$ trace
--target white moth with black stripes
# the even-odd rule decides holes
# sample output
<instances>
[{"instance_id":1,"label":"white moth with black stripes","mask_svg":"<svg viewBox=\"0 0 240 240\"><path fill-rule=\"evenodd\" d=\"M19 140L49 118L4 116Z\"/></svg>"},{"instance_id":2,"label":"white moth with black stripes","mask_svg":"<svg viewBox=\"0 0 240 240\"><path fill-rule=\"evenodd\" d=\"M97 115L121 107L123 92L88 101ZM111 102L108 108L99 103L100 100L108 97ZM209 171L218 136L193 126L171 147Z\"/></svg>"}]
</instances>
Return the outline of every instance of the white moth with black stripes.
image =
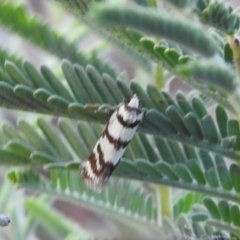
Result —
<instances>
[{"instance_id":1,"label":"white moth with black stripes","mask_svg":"<svg viewBox=\"0 0 240 240\"><path fill-rule=\"evenodd\" d=\"M104 129L92 152L86 161L83 162L80 167L81 174L87 187L98 191L102 189L106 184L114 169L123 155L128 144L134 135L144 116L144 112L140 108L139 98L135 94L128 102L124 102L119 105L111 116Z\"/></svg>"},{"instance_id":2,"label":"white moth with black stripes","mask_svg":"<svg viewBox=\"0 0 240 240\"><path fill-rule=\"evenodd\" d=\"M8 226L10 222L10 219L4 215L0 214L0 226L3 227Z\"/></svg>"}]
</instances>

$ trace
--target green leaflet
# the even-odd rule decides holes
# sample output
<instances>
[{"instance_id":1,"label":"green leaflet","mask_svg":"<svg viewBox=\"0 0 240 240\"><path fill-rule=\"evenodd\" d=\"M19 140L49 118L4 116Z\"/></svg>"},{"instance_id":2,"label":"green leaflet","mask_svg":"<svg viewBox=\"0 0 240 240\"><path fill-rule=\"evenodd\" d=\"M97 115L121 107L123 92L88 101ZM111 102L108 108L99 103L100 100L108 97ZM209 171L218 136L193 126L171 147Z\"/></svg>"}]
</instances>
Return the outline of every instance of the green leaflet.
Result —
<instances>
[{"instance_id":1,"label":"green leaflet","mask_svg":"<svg viewBox=\"0 0 240 240\"><path fill-rule=\"evenodd\" d=\"M78 136L74 128L68 122L63 119L60 119L59 122L59 127L70 145L77 155L79 157L82 159L86 159L87 158L89 154L89 150L85 143L84 139L78 137Z\"/></svg>"},{"instance_id":2,"label":"green leaflet","mask_svg":"<svg viewBox=\"0 0 240 240\"><path fill-rule=\"evenodd\" d=\"M40 128L43 132L45 136L47 141L51 144L53 148L56 152L58 157L61 159L66 161L67 160L71 159L71 154L70 156L69 152L62 139L59 138L53 128L50 127L44 120L39 118L38 120L38 124Z\"/></svg>"},{"instance_id":3,"label":"green leaflet","mask_svg":"<svg viewBox=\"0 0 240 240\"><path fill-rule=\"evenodd\" d=\"M222 31L225 31L226 33L231 34L236 31L239 27L240 23L240 17L233 10L232 6L231 6L227 3L226 3L219 1L209 1L207 5L204 6L204 9L201 9L202 12L199 13L200 17L203 22L215 27Z\"/></svg>"},{"instance_id":4,"label":"green leaflet","mask_svg":"<svg viewBox=\"0 0 240 240\"><path fill-rule=\"evenodd\" d=\"M212 117L209 115L205 115L201 120L202 127L204 136L205 139L212 143L217 144L219 142L218 133L218 132L213 121Z\"/></svg>"},{"instance_id":5,"label":"green leaflet","mask_svg":"<svg viewBox=\"0 0 240 240\"><path fill-rule=\"evenodd\" d=\"M228 223L231 223L230 208L227 201L226 201L223 200L219 202L218 205L221 216L223 220L224 221Z\"/></svg>"},{"instance_id":6,"label":"green leaflet","mask_svg":"<svg viewBox=\"0 0 240 240\"><path fill-rule=\"evenodd\" d=\"M175 171L179 178L183 179L185 182L192 183L193 179L190 172L187 167L183 164L182 163L178 163L173 167L175 167Z\"/></svg>"},{"instance_id":7,"label":"green leaflet","mask_svg":"<svg viewBox=\"0 0 240 240\"><path fill-rule=\"evenodd\" d=\"M200 151L196 156L195 149L185 148L183 152L176 143L164 141L160 141L160 137L155 139L155 145L148 143L149 139L143 138L138 134L134 137L138 142L132 142L129 146L129 151L134 155L127 155L133 157L133 159L122 159L119 165L116 169L113 174L119 177L126 177L143 181L166 184L172 186L176 186L220 196L224 198L227 197L235 201L239 200L237 195L239 182L237 179L239 174L235 171L236 165L232 165L229 171L221 158L214 158L206 152ZM67 176L67 172L78 171L80 161L86 159L90 153L95 143L99 136L100 130L99 126L90 125L86 123L79 123L79 131L74 131L75 135L71 136L72 131L65 120L60 120L59 125L62 131L62 136L59 131L56 139L56 127L54 133L52 128L43 120L39 119L38 123L42 130L43 135L36 134L23 120L19 121L19 125L23 131L23 135L5 124L2 128L9 131L2 131L4 136L8 137L8 150L3 150L2 156L7 156L0 158L0 164L13 164L16 166L24 165L44 167L46 169L54 169L65 172L61 185L62 189L68 188L65 180ZM149 146L158 148L163 161L159 161L157 152L153 155L149 153ZM139 144L137 148L142 148L142 154L136 153L136 143ZM62 145L65 139L69 142L66 146ZM135 159L144 155L147 159ZM234 188L237 192L230 192ZM32 137L37 138L31 142ZM48 148L52 150L46 153ZM223 192L218 192L220 188ZM195 155L195 159L191 158ZM213 163L213 158L216 164ZM155 158L148 158L150 156Z\"/></svg>"},{"instance_id":8,"label":"green leaflet","mask_svg":"<svg viewBox=\"0 0 240 240\"><path fill-rule=\"evenodd\" d=\"M175 170L170 167L172 166L168 163L163 161L162 162L158 162L156 165L156 166L159 171L161 171L161 173L170 179L176 180L175 181L179 179L176 173L175 174Z\"/></svg>"},{"instance_id":9,"label":"green leaflet","mask_svg":"<svg viewBox=\"0 0 240 240\"><path fill-rule=\"evenodd\" d=\"M176 143L170 142L161 142L161 138L156 137L155 142L161 156L166 163L162 161L158 162L158 155L153 154L150 145L147 138L136 135L135 140L129 146L129 151L134 155L127 155L134 159L141 157L146 159L134 162L130 160L122 160L119 166L114 173L117 176L128 176L129 178L143 180L150 182L157 182L176 186L180 186L189 189L196 189L196 185L192 184L192 179L196 179L199 182L198 191L207 191L206 182L214 189L218 187L222 187L228 191L237 186L237 180L235 180L233 185L229 171L223 164L223 162L220 158L215 160L217 165L216 169L211 157L200 151L197 156L194 149L185 146L183 152ZM41 166L48 164L48 168L58 167L58 169L78 170L79 164L79 160L84 160L88 156L100 134L100 127L90 127L82 122L80 125L82 130L79 132L76 137L71 140L71 131L62 120L59 124L63 131L63 134L70 144L67 148L61 144L66 141L62 138L56 137L52 130L42 120L38 120L43 131L43 136L39 136L27 125L23 121L19 121L19 126L23 132L23 136L11 127L7 127L7 124L3 125L4 134L8 137L9 145L9 149L14 152L19 148L22 153L26 152L25 157L27 157L24 164L29 164L28 161L31 161L33 165L36 163ZM206 177L204 178L199 164L202 163L206 172ZM75 149L76 155L72 155L69 151L68 147ZM237 195L230 195L226 194L233 199L237 199ZM44 151L49 151L47 146L51 146L49 154L44 154ZM197 159L199 155L197 163L192 162L191 158ZM68 163L68 161L75 158L78 161ZM136 153L136 146L143 151ZM66 184L63 180L62 187L66 188ZM79 137L79 133L83 140L79 142ZM221 182L218 182L216 173L217 173ZM211 193L216 194L217 190L215 191L211 190ZM157 165L149 164L149 160ZM67 163L61 164L60 159ZM15 165L19 165L16 158ZM167 181L162 177L167 177ZM180 165L186 162L186 165ZM13 140L17 138L19 141ZM41 139L48 139L47 141ZM92 135L92 138L88 138Z\"/></svg>"},{"instance_id":10,"label":"green leaflet","mask_svg":"<svg viewBox=\"0 0 240 240\"><path fill-rule=\"evenodd\" d=\"M237 234L238 237L239 235L239 228L238 230L239 224L239 214L240 214L239 210L239 206L233 204L227 201L223 200L218 201L217 205L212 199L208 198L204 198L203 202L208 211L213 219L208 219L208 223L213 226L218 226L221 224L223 229L224 229L231 233ZM218 220L222 219L221 220L221 221Z\"/></svg>"},{"instance_id":11,"label":"green leaflet","mask_svg":"<svg viewBox=\"0 0 240 240\"><path fill-rule=\"evenodd\" d=\"M44 24L40 19L31 16L26 10L24 6L15 6L10 2L0 3L0 21L3 26L7 28L11 31L16 32L22 37L34 44L56 56L60 59L66 58L75 63L80 63L85 66L89 63L99 67L97 68L102 72L106 72L115 78L116 74L113 68L101 62L101 60L95 57L89 59L87 55L80 52L77 48L74 42L71 43L58 33L46 24ZM79 6L76 7L79 9Z\"/></svg>"},{"instance_id":12,"label":"green leaflet","mask_svg":"<svg viewBox=\"0 0 240 240\"><path fill-rule=\"evenodd\" d=\"M23 142L23 141L17 139L13 139L9 141L7 145L7 149L11 150L14 153L27 159L30 157L31 153L34 149L31 145Z\"/></svg>"},{"instance_id":13,"label":"green leaflet","mask_svg":"<svg viewBox=\"0 0 240 240\"><path fill-rule=\"evenodd\" d=\"M227 124L228 116L226 111L219 105L218 105L216 109L216 118L220 132L223 138L227 136Z\"/></svg>"},{"instance_id":14,"label":"green leaflet","mask_svg":"<svg viewBox=\"0 0 240 240\"><path fill-rule=\"evenodd\" d=\"M185 194L178 199L177 200L174 204L174 218L176 219L182 213L186 213L191 212L194 205L194 204L201 203L203 196L203 195L199 193L190 192L186 194Z\"/></svg>"},{"instance_id":15,"label":"green leaflet","mask_svg":"<svg viewBox=\"0 0 240 240\"><path fill-rule=\"evenodd\" d=\"M163 36L169 40L176 41L204 55L209 57L213 55L216 51L215 45L211 38L206 35L202 29L197 26L194 26L186 21L182 19L175 18L175 16L171 16L164 12L158 13L151 9L147 9L143 7L132 7L124 8L112 6L108 4L104 5L95 5L93 9L92 18L97 21L103 24L113 24L126 27L131 27L152 34L159 36Z\"/></svg>"},{"instance_id":16,"label":"green leaflet","mask_svg":"<svg viewBox=\"0 0 240 240\"><path fill-rule=\"evenodd\" d=\"M196 159L192 159L187 162L187 165L192 175L199 184L203 185L207 184L206 183L205 177L201 168L197 160Z\"/></svg>"},{"instance_id":17,"label":"green leaflet","mask_svg":"<svg viewBox=\"0 0 240 240\"><path fill-rule=\"evenodd\" d=\"M191 101L184 97L182 93L177 92L177 103L167 94L158 90L152 86L145 91L136 82L132 82L129 87L124 81L117 81L106 75L101 76L97 69L89 65L86 71L78 65L72 66L69 62L65 61L64 66L69 66L64 69L65 74L69 76L74 73L75 78L75 84L83 87L88 93L88 103L83 106L85 100L79 98L80 104L73 96L75 92L69 91L73 79L68 77L64 82L60 82L58 78L46 67L41 67L43 78L50 84L46 85L43 81L43 86L36 89L22 85L17 85L13 87L9 84L2 82L0 84L2 98L3 100L2 105L8 107L53 114L60 116L76 118L84 120L89 120L100 123L106 123L109 116L106 112L96 111L91 107L103 102L112 102L113 105L118 104L118 100L123 97L130 97L136 92L141 98L141 103L144 108L154 108L146 111L146 116L139 130L148 133L169 138L173 140L178 139L178 141L195 146L201 144L204 149L216 152L223 152L227 156L233 158L237 158L238 154L226 149L230 147L237 150L239 137L233 138L219 138L218 128L213 123L211 119L205 115L206 110L200 100L193 98ZM222 125L224 118L217 112L218 127L222 133L227 126ZM221 149L217 146L209 146L201 140L205 138L212 144L221 143ZM184 138L190 134L193 135L196 141L192 139ZM39 78L40 75L34 73L33 77ZM68 83L69 89L64 87ZM117 94L113 95L118 88ZM72 89L76 88L72 84ZM99 110L103 107L99 105ZM45 89L47 85L49 89ZM37 80L32 82L39 82Z\"/></svg>"},{"instance_id":18,"label":"green leaflet","mask_svg":"<svg viewBox=\"0 0 240 240\"><path fill-rule=\"evenodd\" d=\"M178 8L186 8L190 7L190 8L194 7L197 1L195 0L191 1L193 0L169 0L171 1L166 1L166 2L171 4Z\"/></svg>"},{"instance_id":19,"label":"green leaflet","mask_svg":"<svg viewBox=\"0 0 240 240\"><path fill-rule=\"evenodd\" d=\"M192 100L192 106L194 110L200 119L203 118L206 114L207 116L207 111L205 105L204 107L204 103L201 98L195 97Z\"/></svg>"},{"instance_id":20,"label":"green leaflet","mask_svg":"<svg viewBox=\"0 0 240 240\"><path fill-rule=\"evenodd\" d=\"M21 67L22 66L21 61L22 63L22 60L14 54L12 54L10 55L7 50L1 47L0 48L0 67L1 65L0 70L2 67L3 66L4 66L6 59L10 60L10 61L15 63L18 67Z\"/></svg>"},{"instance_id":21,"label":"green leaflet","mask_svg":"<svg viewBox=\"0 0 240 240\"><path fill-rule=\"evenodd\" d=\"M24 84L29 86L30 84L29 80L28 80L26 75L24 75L22 71L12 62L8 61L5 61L4 67L6 71L14 82L16 83L14 84Z\"/></svg>"},{"instance_id":22,"label":"green leaflet","mask_svg":"<svg viewBox=\"0 0 240 240\"><path fill-rule=\"evenodd\" d=\"M230 94L230 93L235 91L235 89L238 85L236 81L235 76L231 70L227 65L223 64L217 64L213 61L199 60L201 61L192 61L184 65L178 67L179 72L188 77L190 76L201 82L204 82L216 88L225 93Z\"/></svg>"},{"instance_id":23,"label":"green leaflet","mask_svg":"<svg viewBox=\"0 0 240 240\"><path fill-rule=\"evenodd\" d=\"M183 118L182 117L180 113L179 109L178 109L174 106L170 106L166 109L166 113L169 118L174 124L174 126L176 126L179 133L184 136L189 136L190 134L188 128L187 128Z\"/></svg>"},{"instance_id":24,"label":"green leaflet","mask_svg":"<svg viewBox=\"0 0 240 240\"><path fill-rule=\"evenodd\" d=\"M207 214L203 213L195 213L191 215L192 221L197 222L203 222L207 220L208 218Z\"/></svg>"},{"instance_id":25,"label":"green leaflet","mask_svg":"<svg viewBox=\"0 0 240 240\"><path fill-rule=\"evenodd\" d=\"M238 165L232 164L230 167L230 172L232 179L233 186L236 192L240 192L240 181L239 183L240 177L239 175L240 171L240 167Z\"/></svg>"},{"instance_id":26,"label":"green leaflet","mask_svg":"<svg viewBox=\"0 0 240 240\"><path fill-rule=\"evenodd\" d=\"M211 187L216 188L219 186L219 182L217 172L215 168L209 168L211 169L207 169L205 173L206 175L206 179L208 183Z\"/></svg>"},{"instance_id":27,"label":"green leaflet","mask_svg":"<svg viewBox=\"0 0 240 240\"><path fill-rule=\"evenodd\" d=\"M68 174L55 170L51 170L51 182L43 178L39 178L32 172L11 172L8 176L11 181L21 187L43 191L47 193L54 193L65 198L73 199L86 205L91 208L94 207L95 210L101 212L104 208L110 215L118 213L121 216L125 216L128 211L128 216L132 221L143 222L145 217L154 222L156 221L156 208L153 203L153 196L147 196L139 186L133 183L129 185L124 181L119 181L118 186L118 193L116 196L115 182L110 181L106 189L100 194L87 189L82 181L80 181L78 172L72 172ZM122 201L127 192L129 199ZM124 209L120 210L123 205ZM137 213L139 217L135 217ZM125 201L128 204L124 204ZM78 194L74 193L78 192Z\"/></svg>"},{"instance_id":28,"label":"green leaflet","mask_svg":"<svg viewBox=\"0 0 240 240\"><path fill-rule=\"evenodd\" d=\"M152 190L152 184L163 184L165 189L171 186L200 193L209 196L205 200L206 208L200 206L203 196L196 198L192 195L181 198L175 208L175 221L163 220L163 224L167 225L173 234L177 224L182 233L188 237L202 239L215 234L229 233L227 237L239 236L239 206L229 201L239 202L239 167L237 163L239 159L240 139L239 121L231 117L235 110L229 98L234 95L239 86L231 64L232 57L225 41L226 33L235 32L238 27L238 12L220 1L200 0L189 2L184 0L178 1L179 7L186 7L183 12L188 18L187 26L196 20L190 17L196 12L205 24L214 25L223 32L197 30L199 34L190 28L181 28L181 20L175 26L170 20L179 19L180 15L172 10L166 15L172 17L162 19L161 39L152 35L145 36L140 32L129 28L120 30L96 26L85 13L89 11L89 2L82 0L60 0L68 4L68 9L78 13L80 18L95 30L114 42L150 74L152 63L162 68L162 76L166 82L173 74L178 76L182 75L185 81L202 92L186 94L178 91L175 97L152 86L147 86L145 90L141 85L142 76L129 83L123 75L117 77L110 71L112 67L99 61L97 55L106 49L106 45L87 59L79 54L76 49L76 43L70 44L46 25L39 24L33 17L32 27L38 27L39 35L36 36L36 29L32 29L32 36L39 46L40 37L44 38L41 48L50 52L57 49L56 55L69 60L62 60L62 72L42 65L40 72L29 62L20 63L9 55L10 60L4 64L0 55L0 106L15 109L64 117L57 122L53 121L54 125L42 118L36 124L28 123L24 120L19 120L16 128L5 122L0 129L0 164L28 168L30 172L10 172L9 179L20 186L68 198L86 204L95 211L107 209L115 215L128 216L132 223L135 219L148 220L143 225L152 222L155 226L161 222L159 197ZM79 177L79 164L88 157L110 115L117 104L132 97L134 93L138 95L146 115L138 130L128 147L123 158L114 172L108 187L112 188L96 195L86 188ZM30 32L28 15L21 7L16 9L5 3L6 10L0 17L0 21L4 18L3 26L14 29L28 40L24 30ZM129 21L148 30L159 30L159 26L141 20L155 19L158 23L155 15L145 17L151 9L145 7L140 17ZM11 28L11 13L15 19L21 16L25 26L21 26L21 21ZM116 181L113 176L131 180L123 184L119 183L116 193ZM43 168L48 177L47 179L31 171ZM211 61L204 60L200 55L194 55L199 50L203 55L212 57ZM127 23L127 17L136 16L133 10L129 8L134 14L123 15L122 23ZM216 102L222 104L217 106L215 116L210 109ZM193 48L192 52L177 44L184 43ZM155 0L153 12L159 15ZM53 229L61 232L55 224L57 217L53 222ZM166 42L164 36L178 43ZM51 212L43 211L40 218L44 220L44 214ZM226 164L226 158L236 161ZM70 240L74 233L65 237ZM183 36L174 36L181 31ZM78 119L70 122L67 118ZM129 201L124 201L127 195ZM213 212L207 209L213 208ZM217 202L215 197L220 198Z\"/></svg>"},{"instance_id":29,"label":"green leaflet","mask_svg":"<svg viewBox=\"0 0 240 240\"><path fill-rule=\"evenodd\" d=\"M73 99L69 92L63 85L55 75L49 68L45 66L41 66L41 72L44 77L47 81L55 93L71 101L73 101Z\"/></svg>"},{"instance_id":30,"label":"green leaflet","mask_svg":"<svg viewBox=\"0 0 240 240\"><path fill-rule=\"evenodd\" d=\"M230 190L233 188L233 184L232 181L231 176L226 166L222 165L219 165L217 168L218 175L221 183L224 189L229 191Z\"/></svg>"},{"instance_id":31,"label":"green leaflet","mask_svg":"<svg viewBox=\"0 0 240 240\"><path fill-rule=\"evenodd\" d=\"M49 84L45 79L34 66L30 62L26 61L23 64L25 70L29 78L30 80L31 78L32 83L31 83L34 88L42 87L47 89L51 89L52 90Z\"/></svg>"},{"instance_id":32,"label":"green leaflet","mask_svg":"<svg viewBox=\"0 0 240 240\"><path fill-rule=\"evenodd\" d=\"M239 219L240 215L240 211L238 206L237 205L233 205L232 207L231 205L230 212L232 220L232 221L234 224L235 225L238 227L240 226L240 217Z\"/></svg>"},{"instance_id":33,"label":"green leaflet","mask_svg":"<svg viewBox=\"0 0 240 240\"><path fill-rule=\"evenodd\" d=\"M198 119L196 115L192 112L191 112L186 115L185 114L184 120L186 127L192 136L198 139L203 139L203 133L202 128Z\"/></svg>"},{"instance_id":34,"label":"green leaflet","mask_svg":"<svg viewBox=\"0 0 240 240\"><path fill-rule=\"evenodd\" d=\"M15 150L15 152L11 150L7 149L0 148L1 158L0 165L5 166L12 166L16 165L21 166L30 166L30 160L26 156L29 151L25 147L23 152L21 148L21 153L19 156L19 148L23 147L21 146L19 146L18 149Z\"/></svg>"},{"instance_id":35,"label":"green leaflet","mask_svg":"<svg viewBox=\"0 0 240 240\"><path fill-rule=\"evenodd\" d=\"M203 199L203 202L206 207L210 213L213 218L220 220L221 218L219 211L215 202L211 199L206 197L206 198Z\"/></svg>"}]
</instances>

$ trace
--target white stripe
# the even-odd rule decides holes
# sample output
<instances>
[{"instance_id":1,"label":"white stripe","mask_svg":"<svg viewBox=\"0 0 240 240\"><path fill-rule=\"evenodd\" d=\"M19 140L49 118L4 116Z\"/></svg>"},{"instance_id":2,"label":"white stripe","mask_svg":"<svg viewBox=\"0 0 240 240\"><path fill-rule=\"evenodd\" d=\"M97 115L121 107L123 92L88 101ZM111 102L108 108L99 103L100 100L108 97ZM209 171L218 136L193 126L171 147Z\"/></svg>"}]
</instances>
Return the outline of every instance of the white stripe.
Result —
<instances>
[{"instance_id":1,"label":"white stripe","mask_svg":"<svg viewBox=\"0 0 240 240\"><path fill-rule=\"evenodd\" d=\"M133 111L126 111L125 107L123 106L125 105L123 105L119 107L118 112L123 118L125 122L126 121L127 121L132 123L136 121L142 120L144 114L143 112L139 114L138 112L131 110Z\"/></svg>"},{"instance_id":2,"label":"white stripe","mask_svg":"<svg viewBox=\"0 0 240 240\"><path fill-rule=\"evenodd\" d=\"M135 133L138 127L139 126L137 126L133 128L127 128L122 125L118 120L116 114L117 116L117 111L115 111L111 117L109 121L108 130L110 135L115 139L119 139L123 141L130 141L133 136ZM136 117L133 119L135 120L130 122L135 122L136 120L134 119L140 120L142 120L143 116L143 113L141 113L137 119ZM125 121L128 119L124 119ZM127 114L124 115L127 116ZM130 116L132 116L131 114Z\"/></svg>"},{"instance_id":3,"label":"white stripe","mask_svg":"<svg viewBox=\"0 0 240 240\"><path fill-rule=\"evenodd\" d=\"M103 137L101 137L101 139L99 141L104 158L105 162L110 162L115 166L118 162L122 156L125 150L125 148L119 149L117 152L113 144L111 144L108 140L106 136Z\"/></svg>"},{"instance_id":4,"label":"white stripe","mask_svg":"<svg viewBox=\"0 0 240 240\"><path fill-rule=\"evenodd\" d=\"M131 99L128 104L128 106L135 108L139 108L139 99L137 95L135 93L134 95Z\"/></svg>"}]
</instances>

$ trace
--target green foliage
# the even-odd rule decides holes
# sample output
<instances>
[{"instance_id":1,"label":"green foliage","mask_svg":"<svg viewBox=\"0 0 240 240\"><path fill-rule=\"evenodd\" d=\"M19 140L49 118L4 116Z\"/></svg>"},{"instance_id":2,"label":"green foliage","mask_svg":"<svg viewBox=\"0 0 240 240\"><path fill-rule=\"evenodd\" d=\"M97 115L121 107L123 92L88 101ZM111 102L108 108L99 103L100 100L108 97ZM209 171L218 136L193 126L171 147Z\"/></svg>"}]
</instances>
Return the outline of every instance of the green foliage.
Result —
<instances>
[{"instance_id":1,"label":"green foliage","mask_svg":"<svg viewBox=\"0 0 240 240\"><path fill-rule=\"evenodd\" d=\"M61 69L46 64L37 67L29 60L24 62L24 55L13 54L0 47L0 107L15 110L22 110L21 114L17 113L14 121L4 120L0 127L0 165L9 169L8 180L19 188L36 191L42 195L38 198L26 196L20 208L27 212L24 216L24 224L20 222L16 209L12 209L12 225L15 230L11 239L27 239L31 234L35 234L35 228L47 234L48 238L57 239L90 239L95 236L101 238L94 229L89 230L85 225L79 226L67 217L52 207L53 197L73 202L76 208L79 204L82 209L93 212L110 223L115 222L123 235L117 233L112 238L128 239L130 235L136 238L155 239L158 235L162 239L204 239L220 236L240 238L239 226L240 176L239 160L240 156L240 135L239 118L240 82L233 66L239 69L233 40L238 37L240 18L239 12L223 1L197 0L166 1L167 5L166 9L158 10L157 1L133 1L128 6L109 3L108 1L58 0L63 12L72 16L76 27L86 26L92 31L98 34L118 48L135 63L136 72L134 81L128 81L125 76L116 71L112 64L103 61L100 57L104 51L110 49L106 43L99 47L95 47L94 52L79 51L78 43L79 34L70 40L40 18L31 17L24 6L16 6L10 1L0 4L0 25L7 29L61 61ZM90 154L112 112L112 106L116 106L125 99L131 98L136 93L146 114L144 119L105 189L100 193L87 189L79 175L79 166ZM187 94L178 89L174 96L165 89L157 88L164 83L169 83L174 75L195 89ZM1 212L11 202L7 192L8 184L0 192ZM42 114L33 119L24 116L28 113ZM159 78L145 87L141 80L150 82L154 77ZM86 29L79 37L89 36ZM178 191L170 192L171 187L176 187ZM203 24L214 27L208 30ZM155 87L154 82L162 83Z\"/></svg>"},{"instance_id":2,"label":"green foliage","mask_svg":"<svg viewBox=\"0 0 240 240\"><path fill-rule=\"evenodd\" d=\"M76 43L71 43L57 32L53 30L50 26L36 18L29 15L26 10L23 6L15 6L9 2L0 2L0 23L6 28L13 32L17 33L21 37L54 55L60 59L66 58L75 63L79 63L85 66L88 64L92 64L97 65L99 70L102 69L101 72L105 72L110 74L116 77L114 70L108 65L100 63L102 62L97 58L95 60L92 53L92 57L87 57L86 54L82 54L77 48Z\"/></svg>"},{"instance_id":3,"label":"green foliage","mask_svg":"<svg viewBox=\"0 0 240 240\"><path fill-rule=\"evenodd\" d=\"M143 7L121 8L112 6L107 4L105 5L101 5L98 7L96 6L93 10L93 16L96 21L104 24L117 25L129 27L149 33L154 35L161 36L168 39L184 45L210 58L216 51L216 46L212 40L212 39L207 36L202 29L183 19L174 18L174 16L169 15L163 12L156 13L155 11L149 10Z\"/></svg>"},{"instance_id":4,"label":"green foliage","mask_svg":"<svg viewBox=\"0 0 240 240\"><path fill-rule=\"evenodd\" d=\"M205 1L209 3L207 4L209 5L205 6L204 10L201 11L201 7L198 8L198 12L202 21L203 22L215 27L220 30L230 34L234 33L240 26L240 17L230 4L219 1ZM198 1L200 6L200 1Z\"/></svg>"},{"instance_id":5,"label":"green foliage","mask_svg":"<svg viewBox=\"0 0 240 240\"><path fill-rule=\"evenodd\" d=\"M83 181L79 181L79 177L78 173L66 173L55 170L51 170L49 179L39 178L32 172L13 172L8 175L10 180L15 182L23 187L57 195L73 200L77 202L81 201L90 208L96 208L97 211L109 211L109 214L117 214L125 216L125 213L128 213L128 217L136 221L141 221L145 222L149 221L156 224L156 208L153 195L149 194L137 184L128 184L127 181L119 181L118 186L117 195L114 182L110 182L109 186L104 191L99 194L90 190L85 187ZM131 200L124 198L126 193L128 194ZM31 206L34 204L31 199Z\"/></svg>"}]
</instances>

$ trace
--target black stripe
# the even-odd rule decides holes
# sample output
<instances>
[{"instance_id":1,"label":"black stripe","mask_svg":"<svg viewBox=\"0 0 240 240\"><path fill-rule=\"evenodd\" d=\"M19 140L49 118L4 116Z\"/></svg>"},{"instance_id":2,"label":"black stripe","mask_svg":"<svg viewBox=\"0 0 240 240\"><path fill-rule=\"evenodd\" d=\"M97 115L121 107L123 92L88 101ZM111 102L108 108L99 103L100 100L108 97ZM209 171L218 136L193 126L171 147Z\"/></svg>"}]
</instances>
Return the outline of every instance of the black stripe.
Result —
<instances>
[{"instance_id":1,"label":"black stripe","mask_svg":"<svg viewBox=\"0 0 240 240\"><path fill-rule=\"evenodd\" d=\"M91 153L87 161L89 161L91 168L91 169L96 176L105 184L110 176L115 167L112 163L108 162L105 162L102 150L101 149L100 144L98 144L97 149L99 156L99 161L100 169L97 169L97 160L94 152ZM91 178L87 173L86 169L83 166L81 173L82 171L82 177L85 179L91 179Z\"/></svg>"},{"instance_id":2,"label":"black stripe","mask_svg":"<svg viewBox=\"0 0 240 240\"><path fill-rule=\"evenodd\" d=\"M142 120L137 120L133 122L131 122L125 121L121 115L121 113L120 115L117 111L117 115L116 115L119 122L125 127L129 128L133 128L139 125L141 121Z\"/></svg>"},{"instance_id":3,"label":"black stripe","mask_svg":"<svg viewBox=\"0 0 240 240\"><path fill-rule=\"evenodd\" d=\"M102 166L102 168L103 168L106 162L104 158L104 155L101 148L100 143L98 143L97 148L98 153L99 157L99 160L98 158L100 166Z\"/></svg>"},{"instance_id":4,"label":"black stripe","mask_svg":"<svg viewBox=\"0 0 240 240\"><path fill-rule=\"evenodd\" d=\"M91 166L92 171L98 176L102 175L102 171L103 172L105 167L110 163L106 162L105 163L103 152L102 152L100 144L98 144L97 147L97 151L99 156L98 160L99 160L100 169L97 169L97 160L96 156L94 152L91 153L87 161L89 161ZM111 164L113 165L112 162Z\"/></svg>"},{"instance_id":5,"label":"black stripe","mask_svg":"<svg viewBox=\"0 0 240 240\"><path fill-rule=\"evenodd\" d=\"M126 147L129 143L131 141L122 141L119 139L113 139L115 138L111 136L108 130L109 123L106 124L108 125L106 125L104 130L102 134L103 137L106 136L110 143L113 144L115 149L118 150L122 148L126 148Z\"/></svg>"},{"instance_id":6,"label":"black stripe","mask_svg":"<svg viewBox=\"0 0 240 240\"><path fill-rule=\"evenodd\" d=\"M137 113L138 115L142 113L142 110L140 108L132 107L125 103L124 105L125 111L132 112L132 111Z\"/></svg>"},{"instance_id":7,"label":"black stripe","mask_svg":"<svg viewBox=\"0 0 240 240\"><path fill-rule=\"evenodd\" d=\"M102 184L106 184L113 171L115 167L111 162L105 162L104 156L101 148L100 144L98 144L97 149L99 156L99 160L100 164L102 167L103 168L99 171L97 176L99 176L101 180Z\"/></svg>"}]
</instances>

